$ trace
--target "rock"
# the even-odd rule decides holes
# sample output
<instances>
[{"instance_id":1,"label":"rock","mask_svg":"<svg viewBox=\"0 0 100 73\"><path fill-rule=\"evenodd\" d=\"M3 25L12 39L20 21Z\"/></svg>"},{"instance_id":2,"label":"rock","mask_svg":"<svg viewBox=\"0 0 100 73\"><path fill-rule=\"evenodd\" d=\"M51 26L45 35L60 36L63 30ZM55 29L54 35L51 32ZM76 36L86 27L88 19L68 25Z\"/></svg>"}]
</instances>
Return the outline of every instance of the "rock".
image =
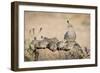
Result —
<instances>
[{"instance_id":1,"label":"rock","mask_svg":"<svg viewBox=\"0 0 100 73\"><path fill-rule=\"evenodd\" d=\"M54 52L47 48L45 49L38 49L37 52L39 53L38 57L38 61L44 61L51 60L55 60L59 59L59 52L58 51L54 51Z\"/></svg>"},{"instance_id":2,"label":"rock","mask_svg":"<svg viewBox=\"0 0 100 73\"><path fill-rule=\"evenodd\" d=\"M85 57L84 52L83 53L82 49L79 44L75 43L72 49L71 49L67 52L66 53L66 59L81 59Z\"/></svg>"},{"instance_id":3,"label":"rock","mask_svg":"<svg viewBox=\"0 0 100 73\"><path fill-rule=\"evenodd\" d=\"M25 49L24 56L25 61L34 61L35 59L35 53L33 53L33 50L29 49Z\"/></svg>"}]
</instances>

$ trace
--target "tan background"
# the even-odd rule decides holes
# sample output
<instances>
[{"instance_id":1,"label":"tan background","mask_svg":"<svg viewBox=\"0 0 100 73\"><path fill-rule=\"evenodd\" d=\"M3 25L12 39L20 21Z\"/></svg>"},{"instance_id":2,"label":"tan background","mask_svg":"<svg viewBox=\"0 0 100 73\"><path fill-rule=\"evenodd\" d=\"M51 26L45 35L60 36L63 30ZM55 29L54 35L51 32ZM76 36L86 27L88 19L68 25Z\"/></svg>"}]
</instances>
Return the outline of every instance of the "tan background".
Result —
<instances>
[{"instance_id":1,"label":"tan background","mask_svg":"<svg viewBox=\"0 0 100 73\"><path fill-rule=\"evenodd\" d=\"M59 13L43 12L33 12L25 11L25 41L28 41L28 43L32 40L35 35L39 40L41 35L51 38L53 37L57 37L59 40L63 40L65 32L67 31L67 18L73 26L74 28L73 30L75 31L77 36L76 40L82 47L86 46L86 47L90 48L90 15L88 14L81 14L77 13L79 14L73 13ZM40 27L44 28L43 29L41 33L38 33ZM33 34L31 30L33 28L35 28L35 34Z\"/></svg>"}]
</instances>

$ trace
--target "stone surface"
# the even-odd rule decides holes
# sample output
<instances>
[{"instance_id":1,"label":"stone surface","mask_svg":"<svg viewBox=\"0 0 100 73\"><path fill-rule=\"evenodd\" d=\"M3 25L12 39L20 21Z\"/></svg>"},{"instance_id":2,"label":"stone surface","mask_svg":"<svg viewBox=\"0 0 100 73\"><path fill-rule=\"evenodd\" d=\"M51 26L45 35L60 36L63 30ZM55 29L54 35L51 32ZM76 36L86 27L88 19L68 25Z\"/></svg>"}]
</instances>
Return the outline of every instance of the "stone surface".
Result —
<instances>
[{"instance_id":1,"label":"stone surface","mask_svg":"<svg viewBox=\"0 0 100 73\"><path fill-rule=\"evenodd\" d=\"M79 59L90 58L90 54L89 56L85 51L85 50L82 49L75 46L74 45L73 49L67 50L69 51L61 50L57 50L53 51L47 48L43 49L37 49L34 53L34 50L32 53L32 50L26 50L25 53L25 61L40 61L53 60L62 60L75 59Z\"/></svg>"}]
</instances>

